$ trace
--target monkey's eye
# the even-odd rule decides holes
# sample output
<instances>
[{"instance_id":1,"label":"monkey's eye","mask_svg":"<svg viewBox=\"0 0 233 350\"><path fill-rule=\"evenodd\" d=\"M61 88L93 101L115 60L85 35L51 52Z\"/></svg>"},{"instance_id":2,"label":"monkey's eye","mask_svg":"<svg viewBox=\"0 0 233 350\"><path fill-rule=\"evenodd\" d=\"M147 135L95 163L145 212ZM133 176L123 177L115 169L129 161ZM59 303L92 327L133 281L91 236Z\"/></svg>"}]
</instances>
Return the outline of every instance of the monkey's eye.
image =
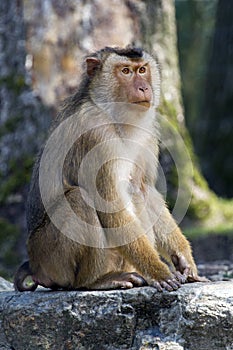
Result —
<instances>
[{"instance_id":1,"label":"monkey's eye","mask_svg":"<svg viewBox=\"0 0 233 350\"><path fill-rule=\"evenodd\" d=\"M122 70L122 73L126 75L128 75L130 73L130 69L128 67L124 67Z\"/></svg>"},{"instance_id":2,"label":"monkey's eye","mask_svg":"<svg viewBox=\"0 0 233 350\"><path fill-rule=\"evenodd\" d=\"M139 68L139 73L142 74L146 73L146 68L147 67L143 66Z\"/></svg>"}]
</instances>

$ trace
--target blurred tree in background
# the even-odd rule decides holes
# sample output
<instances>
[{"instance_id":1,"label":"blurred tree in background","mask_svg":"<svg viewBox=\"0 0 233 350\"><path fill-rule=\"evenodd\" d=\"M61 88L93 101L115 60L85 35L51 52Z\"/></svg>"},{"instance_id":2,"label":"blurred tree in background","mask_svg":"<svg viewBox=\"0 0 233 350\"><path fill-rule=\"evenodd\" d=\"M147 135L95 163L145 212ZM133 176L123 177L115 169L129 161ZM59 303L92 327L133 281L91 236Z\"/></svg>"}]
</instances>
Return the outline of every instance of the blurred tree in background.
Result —
<instances>
[{"instance_id":1,"label":"blurred tree in background","mask_svg":"<svg viewBox=\"0 0 233 350\"><path fill-rule=\"evenodd\" d=\"M215 16L217 4L217 0L204 0L206 1L189 0L185 1L181 0L175 0L178 41L178 50L180 67L182 84L182 93L185 112L186 122L193 140L196 149L199 143L198 134L198 125L202 119L201 110L204 98L206 74L209 59L212 46L215 22Z\"/></svg>"},{"instance_id":2,"label":"blurred tree in background","mask_svg":"<svg viewBox=\"0 0 233 350\"><path fill-rule=\"evenodd\" d=\"M197 148L198 153L200 157L203 172L211 188L219 195L226 197L233 197L233 2L225 0L219 0L216 15L216 23L212 48L208 63L207 77L205 83L205 89L203 105L201 110L203 118L199 125L198 129L200 137L200 143Z\"/></svg>"},{"instance_id":3,"label":"blurred tree in background","mask_svg":"<svg viewBox=\"0 0 233 350\"><path fill-rule=\"evenodd\" d=\"M25 257L25 205L30 175L34 158L41 144L54 113L62 99L74 92L79 82L82 71L81 58L86 54L108 45L123 46L134 43L157 55L161 66L162 84L162 93L159 111L161 115L168 118L172 127L183 137L186 148L177 144L165 123L163 127L167 132L169 146L181 161L187 148L193 163L194 175L191 179L188 164L182 164L181 177L186 191L192 198L183 226L207 227L208 232L214 227L232 230L233 215L231 202L218 199L216 195L210 191L207 183L201 174L188 129L186 128L183 110L177 48L175 6L173 0L111 0L107 1L63 0L0 0L0 45L1 49L0 60L0 226L0 274L11 275L19 258ZM203 135L209 135L209 122L205 123L201 140L197 139L203 120L211 120L211 111L207 96L203 98L205 90L205 72L209 71L206 86L208 86L211 73L208 54L211 47L211 37L214 27L215 19L216 0L207 1L177 0L176 3L183 90L188 126L204 165L205 154L202 147L206 148ZM168 190L168 202L171 208L176 204L178 181L176 167L170 153L162 143L161 163L166 175ZM221 116L216 110L216 123L222 121ZM184 35L192 32L193 36L190 40ZM208 112L201 112L204 107ZM219 5L225 1L219 0Z\"/></svg>"},{"instance_id":4,"label":"blurred tree in background","mask_svg":"<svg viewBox=\"0 0 233 350\"><path fill-rule=\"evenodd\" d=\"M200 160L202 170L210 186L218 195L229 198L233 196L233 81L233 52L232 48L233 34L233 2L226 0L207 0L203 1L191 0L186 1L176 0L176 13L178 33L178 43L182 83L182 90L187 124L193 140L195 148Z\"/></svg>"},{"instance_id":5,"label":"blurred tree in background","mask_svg":"<svg viewBox=\"0 0 233 350\"><path fill-rule=\"evenodd\" d=\"M31 80L25 69L26 50L25 37L25 30L23 18L23 8L19 1L0 1L0 113L0 274L7 275L12 272L25 250L26 227L25 220L25 206L32 167L35 157L44 134L47 129L49 119L46 110L30 88Z\"/></svg>"}]
</instances>

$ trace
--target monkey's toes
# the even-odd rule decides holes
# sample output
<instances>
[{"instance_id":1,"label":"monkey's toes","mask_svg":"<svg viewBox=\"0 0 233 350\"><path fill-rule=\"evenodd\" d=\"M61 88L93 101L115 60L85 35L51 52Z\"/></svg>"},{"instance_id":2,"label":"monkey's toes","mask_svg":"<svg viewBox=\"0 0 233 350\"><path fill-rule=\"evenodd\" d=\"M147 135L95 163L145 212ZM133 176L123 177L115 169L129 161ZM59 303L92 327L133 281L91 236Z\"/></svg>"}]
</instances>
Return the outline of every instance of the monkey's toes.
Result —
<instances>
[{"instance_id":1,"label":"monkey's toes","mask_svg":"<svg viewBox=\"0 0 233 350\"><path fill-rule=\"evenodd\" d=\"M114 285L116 289L129 289L133 288L133 284L131 282L125 281L116 281Z\"/></svg>"}]
</instances>

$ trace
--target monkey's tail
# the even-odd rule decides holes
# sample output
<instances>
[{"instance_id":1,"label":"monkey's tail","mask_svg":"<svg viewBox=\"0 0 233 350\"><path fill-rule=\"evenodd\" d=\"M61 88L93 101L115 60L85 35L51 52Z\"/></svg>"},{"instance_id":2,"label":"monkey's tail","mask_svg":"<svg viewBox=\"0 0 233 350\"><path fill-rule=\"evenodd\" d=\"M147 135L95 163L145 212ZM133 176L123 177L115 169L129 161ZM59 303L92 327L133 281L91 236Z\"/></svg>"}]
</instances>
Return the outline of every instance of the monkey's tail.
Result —
<instances>
[{"instance_id":1,"label":"monkey's tail","mask_svg":"<svg viewBox=\"0 0 233 350\"><path fill-rule=\"evenodd\" d=\"M14 287L16 291L21 291L19 292L28 291L33 291L37 288L38 284L39 283L34 282L32 278L32 273L29 265L29 261L26 261L19 267L15 275L14 282Z\"/></svg>"}]
</instances>

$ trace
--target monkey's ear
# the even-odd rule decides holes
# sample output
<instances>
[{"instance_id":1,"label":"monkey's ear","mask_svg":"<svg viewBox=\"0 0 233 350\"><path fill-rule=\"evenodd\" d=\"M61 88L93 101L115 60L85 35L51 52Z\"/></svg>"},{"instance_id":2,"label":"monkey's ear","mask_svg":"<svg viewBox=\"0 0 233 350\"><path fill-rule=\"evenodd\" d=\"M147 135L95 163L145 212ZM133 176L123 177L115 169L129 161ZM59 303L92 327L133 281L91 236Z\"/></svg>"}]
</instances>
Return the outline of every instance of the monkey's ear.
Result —
<instances>
[{"instance_id":1,"label":"monkey's ear","mask_svg":"<svg viewBox=\"0 0 233 350\"><path fill-rule=\"evenodd\" d=\"M96 70L101 67L101 60L95 57L89 57L85 59L87 60L86 61L87 73L89 77L93 77L94 75Z\"/></svg>"}]
</instances>

